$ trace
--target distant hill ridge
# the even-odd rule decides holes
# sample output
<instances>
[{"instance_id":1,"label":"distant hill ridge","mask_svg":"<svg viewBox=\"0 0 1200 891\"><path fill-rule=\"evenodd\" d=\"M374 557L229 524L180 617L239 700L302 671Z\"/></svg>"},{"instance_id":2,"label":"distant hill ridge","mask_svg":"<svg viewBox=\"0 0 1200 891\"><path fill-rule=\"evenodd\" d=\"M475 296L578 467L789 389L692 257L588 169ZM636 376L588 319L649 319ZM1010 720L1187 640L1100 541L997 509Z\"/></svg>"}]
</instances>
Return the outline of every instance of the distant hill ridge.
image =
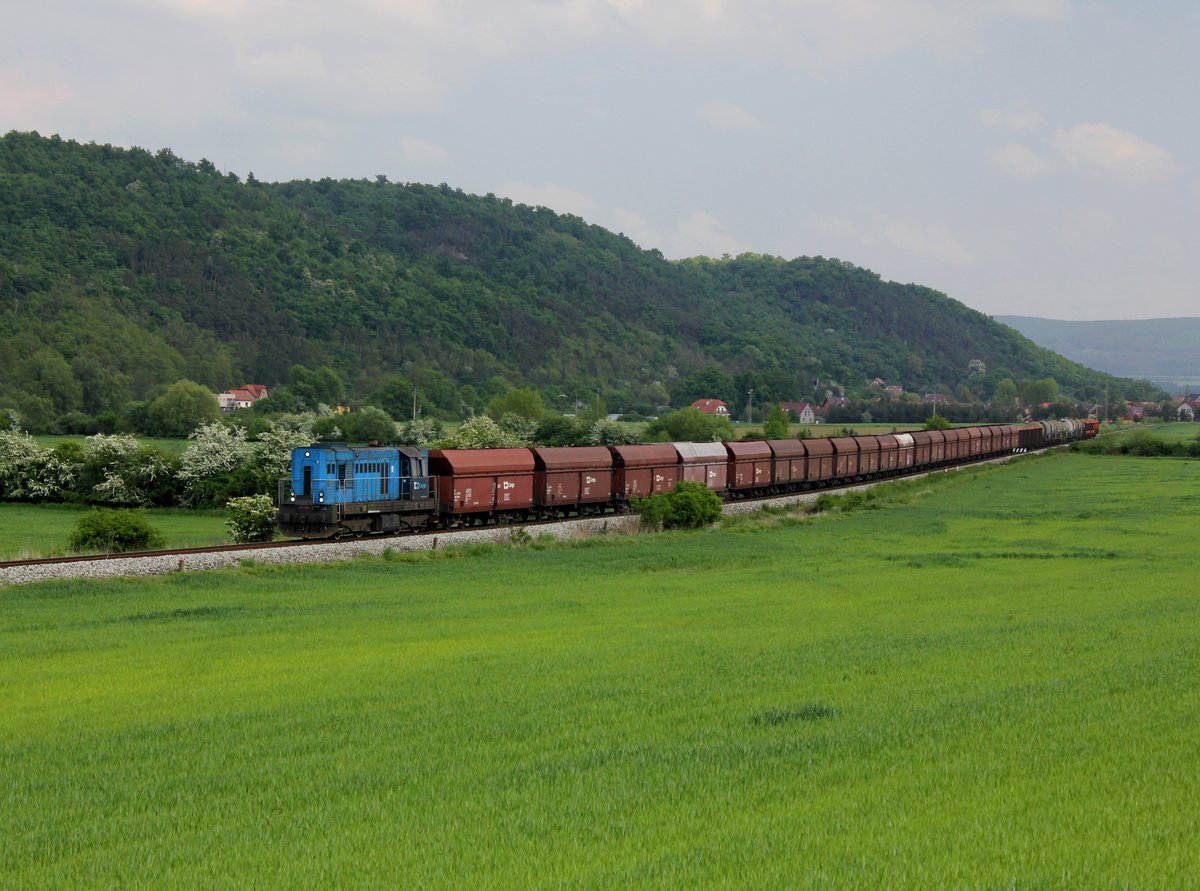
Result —
<instances>
[{"instance_id":1,"label":"distant hill ridge","mask_svg":"<svg viewBox=\"0 0 1200 891\"><path fill-rule=\"evenodd\" d=\"M996 320L1015 329L1036 343L1092 368L1122 377L1149 380L1173 393L1200 389L1200 318L1190 317L1135 320L1067 321L1023 316L994 316Z\"/></svg>"},{"instance_id":2,"label":"distant hill ridge","mask_svg":"<svg viewBox=\"0 0 1200 891\"><path fill-rule=\"evenodd\" d=\"M270 184L178 158L169 150L124 149L14 132L0 139L0 403L29 413L100 412L150 397L180 377L218 389L244 384L298 385L293 366L330 371L305 380L310 394L340 392L406 407L414 387L424 408L452 415L478 408L511 385L535 386L552 402L600 393L614 411L722 397L738 409L752 387L756 404L817 396L831 381L862 393L874 377L916 392L969 385L984 394L1001 378L1056 378L1065 393L1089 399L1107 386L1139 391L1052 353L955 300L924 286L894 283L844 261L809 256L790 260L761 255L673 261L579 218L441 186L387 183L386 178ZM967 365L978 358L989 373L970 376Z\"/></svg>"}]
</instances>

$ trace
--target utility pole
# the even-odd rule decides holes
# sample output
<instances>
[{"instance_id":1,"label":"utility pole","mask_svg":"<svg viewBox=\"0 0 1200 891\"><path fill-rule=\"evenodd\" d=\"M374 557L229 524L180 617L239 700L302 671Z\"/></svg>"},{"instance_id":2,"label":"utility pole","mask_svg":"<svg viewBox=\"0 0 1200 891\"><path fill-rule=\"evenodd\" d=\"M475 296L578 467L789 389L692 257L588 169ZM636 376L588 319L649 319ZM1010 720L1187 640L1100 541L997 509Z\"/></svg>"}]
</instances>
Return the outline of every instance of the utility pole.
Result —
<instances>
[{"instance_id":1,"label":"utility pole","mask_svg":"<svg viewBox=\"0 0 1200 891\"><path fill-rule=\"evenodd\" d=\"M750 388L748 392L748 398L747 421L751 423L753 422L753 402L754 388Z\"/></svg>"}]
</instances>

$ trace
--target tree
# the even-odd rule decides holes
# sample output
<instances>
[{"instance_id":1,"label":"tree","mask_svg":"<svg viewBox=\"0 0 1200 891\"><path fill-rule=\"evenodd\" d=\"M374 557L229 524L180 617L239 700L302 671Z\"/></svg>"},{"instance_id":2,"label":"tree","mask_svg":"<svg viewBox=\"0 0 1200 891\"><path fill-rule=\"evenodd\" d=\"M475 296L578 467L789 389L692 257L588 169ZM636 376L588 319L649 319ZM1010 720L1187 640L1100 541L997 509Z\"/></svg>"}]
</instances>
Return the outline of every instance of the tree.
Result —
<instances>
[{"instance_id":1,"label":"tree","mask_svg":"<svg viewBox=\"0 0 1200 891\"><path fill-rule=\"evenodd\" d=\"M690 481L679 481L672 491L652 495L635 501L633 506L644 526L651 529L664 528L698 528L713 524L721 516L722 502L718 495L701 483Z\"/></svg>"},{"instance_id":2,"label":"tree","mask_svg":"<svg viewBox=\"0 0 1200 891\"><path fill-rule=\"evenodd\" d=\"M789 430L788 415L777 403L769 413L764 424L763 433L765 439L782 439L787 438Z\"/></svg>"},{"instance_id":3,"label":"tree","mask_svg":"<svg viewBox=\"0 0 1200 891\"><path fill-rule=\"evenodd\" d=\"M459 428L443 445L449 448L518 448L528 445L527 441L522 440L512 433L504 430L493 420L486 415L478 415L467 420Z\"/></svg>"},{"instance_id":4,"label":"tree","mask_svg":"<svg viewBox=\"0 0 1200 891\"><path fill-rule=\"evenodd\" d=\"M73 551L124 552L162 547L166 542L160 532L151 525L145 514L140 511L128 510L95 509L84 515L78 522L69 537L68 544Z\"/></svg>"},{"instance_id":5,"label":"tree","mask_svg":"<svg viewBox=\"0 0 1200 891\"><path fill-rule=\"evenodd\" d=\"M1009 407L1015 404L1017 398L1018 392L1015 382L1008 378L1004 378L998 382L992 395L992 401L997 404Z\"/></svg>"},{"instance_id":6,"label":"tree","mask_svg":"<svg viewBox=\"0 0 1200 891\"><path fill-rule=\"evenodd\" d=\"M510 390L503 394L492 399L487 405L487 415L497 421L507 414L513 414L537 422L545 415L546 411L542 397L533 388L519 388Z\"/></svg>"},{"instance_id":7,"label":"tree","mask_svg":"<svg viewBox=\"0 0 1200 891\"><path fill-rule=\"evenodd\" d=\"M305 407L315 410L320 404L333 405L344 398L345 388L342 379L332 368L325 366L312 370L302 365L293 365L290 371L291 379L290 391Z\"/></svg>"},{"instance_id":8,"label":"tree","mask_svg":"<svg viewBox=\"0 0 1200 891\"><path fill-rule=\"evenodd\" d=\"M340 425L348 441L367 443L372 442L387 444L395 443L399 437L395 422L381 409L374 406L368 406L363 409L340 416Z\"/></svg>"},{"instance_id":9,"label":"tree","mask_svg":"<svg viewBox=\"0 0 1200 891\"><path fill-rule=\"evenodd\" d=\"M272 496L262 494L230 499L225 506L230 513L225 525L235 543L240 543L270 541L274 536L276 525L276 506Z\"/></svg>"},{"instance_id":10,"label":"tree","mask_svg":"<svg viewBox=\"0 0 1200 891\"><path fill-rule=\"evenodd\" d=\"M219 407L215 394L202 385L186 379L172 384L165 393L153 400L147 408L147 419L151 434L164 437L185 438L204 423L215 421L219 414Z\"/></svg>"},{"instance_id":11,"label":"tree","mask_svg":"<svg viewBox=\"0 0 1200 891\"><path fill-rule=\"evenodd\" d=\"M702 412L694 408L688 407L669 413L650 425L647 432L648 436L659 441L687 441L696 442L733 440L734 432L732 424L728 418Z\"/></svg>"}]
</instances>

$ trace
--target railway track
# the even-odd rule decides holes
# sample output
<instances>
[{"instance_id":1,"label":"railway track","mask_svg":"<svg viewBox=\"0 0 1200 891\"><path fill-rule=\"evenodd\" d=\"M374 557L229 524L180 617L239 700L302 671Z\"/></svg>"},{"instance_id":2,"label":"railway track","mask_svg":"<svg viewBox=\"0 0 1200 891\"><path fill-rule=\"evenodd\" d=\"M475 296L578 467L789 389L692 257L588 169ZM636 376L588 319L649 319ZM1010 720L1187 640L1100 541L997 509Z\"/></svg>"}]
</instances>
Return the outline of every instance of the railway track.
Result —
<instances>
[{"instance_id":1,"label":"railway track","mask_svg":"<svg viewBox=\"0 0 1200 891\"><path fill-rule=\"evenodd\" d=\"M530 521L526 523L446 529L367 536L360 538L305 540L293 539L269 542L106 554L63 556L0 562L0 585L64 578L93 578L157 574L228 567L251 561L261 563L327 562L389 551L414 551L436 549L439 545L475 542L504 542L518 529L560 538L614 531L631 532L637 528L637 516L631 513L613 513L596 517ZM910 480L978 464L1005 463L1018 455L1007 455L919 472L786 494L727 501L722 510L728 514L752 512L763 505L811 502L823 494L865 491L877 485L903 480Z\"/></svg>"}]
</instances>

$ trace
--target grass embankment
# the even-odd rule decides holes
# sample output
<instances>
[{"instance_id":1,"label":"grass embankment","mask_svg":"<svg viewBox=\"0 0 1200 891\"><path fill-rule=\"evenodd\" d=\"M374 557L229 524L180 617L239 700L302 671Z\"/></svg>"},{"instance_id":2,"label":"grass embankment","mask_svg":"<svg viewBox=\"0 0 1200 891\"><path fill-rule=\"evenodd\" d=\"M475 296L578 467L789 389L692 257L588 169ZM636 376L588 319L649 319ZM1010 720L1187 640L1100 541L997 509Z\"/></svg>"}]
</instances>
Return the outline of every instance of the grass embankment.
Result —
<instances>
[{"instance_id":1,"label":"grass embankment","mask_svg":"<svg viewBox=\"0 0 1200 891\"><path fill-rule=\"evenodd\" d=\"M1200 484L1194 463L1065 455L907 484L885 509L803 518L776 515L760 525L537 549L488 549L363 560L325 568L255 569L111 582L49 583L0 591L0 759L3 765L0 884L6 887L563 887L1180 888L1200 874L1200 760L1194 719L1200 706L1200 604L1195 593L1195 520Z\"/></svg>"},{"instance_id":2,"label":"grass embankment","mask_svg":"<svg viewBox=\"0 0 1200 891\"><path fill-rule=\"evenodd\" d=\"M28 559L69 554L68 538L76 523L92 508L81 505L0 503L0 560ZM223 511L203 511L164 508L147 510L146 514L151 524L162 533L169 547L199 547L229 542L229 536L224 524L228 515Z\"/></svg>"}]
</instances>

